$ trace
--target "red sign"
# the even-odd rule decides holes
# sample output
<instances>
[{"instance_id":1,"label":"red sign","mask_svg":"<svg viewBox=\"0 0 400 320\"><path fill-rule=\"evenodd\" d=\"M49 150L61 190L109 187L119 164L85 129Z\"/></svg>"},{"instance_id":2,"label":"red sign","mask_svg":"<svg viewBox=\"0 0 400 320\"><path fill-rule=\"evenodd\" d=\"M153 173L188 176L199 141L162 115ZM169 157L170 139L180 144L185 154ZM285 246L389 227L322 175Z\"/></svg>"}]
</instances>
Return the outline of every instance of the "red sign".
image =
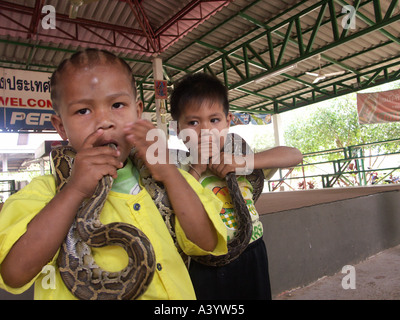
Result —
<instances>
[{"instance_id":1,"label":"red sign","mask_svg":"<svg viewBox=\"0 0 400 320\"><path fill-rule=\"evenodd\" d=\"M163 80L156 80L154 81L155 85L155 98L158 99L167 99L167 81Z\"/></svg>"},{"instance_id":2,"label":"red sign","mask_svg":"<svg viewBox=\"0 0 400 320\"><path fill-rule=\"evenodd\" d=\"M400 89L396 89L389 91L357 94L357 105L359 121L360 124L378 123L393 122L400 121Z\"/></svg>"}]
</instances>

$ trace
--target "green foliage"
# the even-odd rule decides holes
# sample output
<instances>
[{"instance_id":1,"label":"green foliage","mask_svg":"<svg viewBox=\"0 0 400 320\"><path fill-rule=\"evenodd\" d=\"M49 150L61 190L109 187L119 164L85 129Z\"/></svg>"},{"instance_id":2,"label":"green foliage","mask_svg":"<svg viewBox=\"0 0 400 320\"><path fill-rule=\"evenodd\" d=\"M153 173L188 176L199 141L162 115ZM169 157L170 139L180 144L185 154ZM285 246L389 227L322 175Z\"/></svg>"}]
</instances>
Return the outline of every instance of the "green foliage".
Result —
<instances>
[{"instance_id":1,"label":"green foliage","mask_svg":"<svg viewBox=\"0 0 400 320\"><path fill-rule=\"evenodd\" d=\"M285 138L286 144L297 148L303 153L309 153L331 149L342 148L354 145L369 143L373 143L379 141L391 140L400 138L400 122L376 124L360 125L358 121L356 102L356 94L351 94L346 96L327 101L324 105L320 105L308 118L299 120L289 125L285 132ZM372 146L374 153L395 152L400 151L400 146L399 141L380 145ZM338 158L341 154L331 154L327 158L331 160Z\"/></svg>"}]
</instances>

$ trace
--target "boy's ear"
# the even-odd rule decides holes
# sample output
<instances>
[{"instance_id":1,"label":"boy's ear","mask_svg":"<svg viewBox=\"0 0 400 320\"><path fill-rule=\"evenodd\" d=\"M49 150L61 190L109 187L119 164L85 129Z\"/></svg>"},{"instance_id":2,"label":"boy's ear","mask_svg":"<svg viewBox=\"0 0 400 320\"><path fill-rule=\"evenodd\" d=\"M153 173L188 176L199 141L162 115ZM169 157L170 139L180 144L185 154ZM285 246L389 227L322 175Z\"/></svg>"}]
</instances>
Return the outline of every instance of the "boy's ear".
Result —
<instances>
[{"instance_id":1,"label":"boy's ear","mask_svg":"<svg viewBox=\"0 0 400 320\"><path fill-rule=\"evenodd\" d=\"M228 129L230 127L231 123L231 122L233 119L233 114L230 112L229 111L227 117L228 125Z\"/></svg>"},{"instance_id":2,"label":"boy's ear","mask_svg":"<svg viewBox=\"0 0 400 320\"><path fill-rule=\"evenodd\" d=\"M136 102L137 114L138 119L140 119L142 115L143 111L143 104L142 100L138 99Z\"/></svg>"},{"instance_id":3,"label":"boy's ear","mask_svg":"<svg viewBox=\"0 0 400 320\"><path fill-rule=\"evenodd\" d=\"M65 129L63 125L62 119L57 115L53 114L51 117L51 122L53 126L56 130L63 140L67 140L68 139L66 134Z\"/></svg>"}]
</instances>

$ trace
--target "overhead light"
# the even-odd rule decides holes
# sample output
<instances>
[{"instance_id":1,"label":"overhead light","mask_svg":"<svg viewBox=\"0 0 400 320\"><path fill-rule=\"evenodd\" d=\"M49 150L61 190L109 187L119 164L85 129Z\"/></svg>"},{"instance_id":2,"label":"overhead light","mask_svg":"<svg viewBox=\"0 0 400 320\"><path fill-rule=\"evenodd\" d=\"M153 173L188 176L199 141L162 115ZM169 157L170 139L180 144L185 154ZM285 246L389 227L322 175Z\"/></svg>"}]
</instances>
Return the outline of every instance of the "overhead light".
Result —
<instances>
[{"instance_id":1,"label":"overhead light","mask_svg":"<svg viewBox=\"0 0 400 320\"><path fill-rule=\"evenodd\" d=\"M297 68L297 63L292 65L291 65L287 67L281 69L268 74L253 81L257 84L264 81L268 79L276 76L291 70Z\"/></svg>"},{"instance_id":2,"label":"overhead light","mask_svg":"<svg viewBox=\"0 0 400 320\"><path fill-rule=\"evenodd\" d=\"M69 10L69 18L74 19L78 16L77 15L79 8L83 5L84 1L82 0L71 0L71 2Z\"/></svg>"},{"instance_id":3,"label":"overhead light","mask_svg":"<svg viewBox=\"0 0 400 320\"><path fill-rule=\"evenodd\" d=\"M100 1L98 0L70 0L69 17L69 18L74 19L78 18L77 17L78 12L79 8L83 5L86 5L95 2Z\"/></svg>"}]
</instances>

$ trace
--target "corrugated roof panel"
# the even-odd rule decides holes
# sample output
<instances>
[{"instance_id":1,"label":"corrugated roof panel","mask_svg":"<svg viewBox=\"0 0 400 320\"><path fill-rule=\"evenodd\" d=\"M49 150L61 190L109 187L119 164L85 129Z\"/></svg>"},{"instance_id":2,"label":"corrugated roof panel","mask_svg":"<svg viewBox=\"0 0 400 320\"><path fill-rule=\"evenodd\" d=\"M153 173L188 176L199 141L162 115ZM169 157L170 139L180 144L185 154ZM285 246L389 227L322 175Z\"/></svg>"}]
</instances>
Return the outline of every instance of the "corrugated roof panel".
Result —
<instances>
[{"instance_id":1,"label":"corrugated roof panel","mask_svg":"<svg viewBox=\"0 0 400 320\"><path fill-rule=\"evenodd\" d=\"M150 20L152 25L156 31L160 27L174 15L174 14L182 9L192 1L188 0L183 0L181 1L142 1L141 5L145 11Z\"/></svg>"},{"instance_id":2,"label":"corrugated roof panel","mask_svg":"<svg viewBox=\"0 0 400 320\"><path fill-rule=\"evenodd\" d=\"M252 25L248 22L238 17L231 20L230 22L225 24L221 27L206 35L202 40L203 41L215 46L219 47L224 46L229 43L233 41L246 32L251 29ZM207 27L208 23L212 26L212 21L210 21L203 26Z\"/></svg>"},{"instance_id":3,"label":"corrugated roof panel","mask_svg":"<svg viewBox=\"0 0 400 320\"><path fill-rule=\"evenodd\" d=\"M372 32L348 40L347 37L372 28L376 22L373 1L363 1L357 10L356 29L349 29L342 44L334 40L328 2L318 1L283 0L233 1L199 25L197 21L225 1L205 1L201 3L190 0L181 1L143 0L139 2L154 32L160 32L161 49L171 44L160 56L167 65L165 70L173 83L184 75L184 70L192 72L207 66L222 80L224 79L222 59L228 51L235 68L227 61L228 84L240 87L231 94L236 106L257 108L264 104L271 104L267 97L282 99L306 92L302 99L312 98L312 88L321 88L328 93L333 90L331 84L351 77L356 73L360 74L397 61L400 50L400 21L394 21ZM145 101L150 102L152 97L151 87L152 83L151 46L127 1L103 0L84 5L79 8L77 20L67 19L70 1L49 0L45 3L55 6L59 18L56 30L43 30L38 20L39 41L31 31L32 16L25 13L33 11L35 1L21 0L0 1L0 14L5 14L0 19L0 66L34 70L51 71L66 57L79 48L93 46L108 49L127 59L138 79L146 79ZM290 77L279 75L259 83L245 82L235 69L246 75L244 60L243 45L247 43L270 65L269 43L263 23L276 32L270 35L274 46L274 59L279 56L287 29L289 18L301 15L300 22L305 51L322 7L325 2L326 6L324 17L316 35L311 51L297 63L297 68L286 72ZM291 37L280 62L287 65L301 56L295 26L293 26ZM313 52L320 53L321 72L328 73L345 70L345 74L312 84L314 78L306 73L319 71L318 56ZM248 50L250 62L248 68L251 79L266 73L266 69L252 52ZM342 5L334 0L334 10L337 15L338 33L342 35ZM381 0L380 5L384 16L392 0ZM344 82L349 86L358 85L355 77ZM392 18L400 14L400 7L396 5ZM190 4L192 8L186 12L180 11ZM313 95L320 95L322 91L315 90ZM387 72L397 70L394 65ZM192 30L181 38L187 29ZM180 19L171 20L172 16Z\"/></svg>"}]
</instances>

